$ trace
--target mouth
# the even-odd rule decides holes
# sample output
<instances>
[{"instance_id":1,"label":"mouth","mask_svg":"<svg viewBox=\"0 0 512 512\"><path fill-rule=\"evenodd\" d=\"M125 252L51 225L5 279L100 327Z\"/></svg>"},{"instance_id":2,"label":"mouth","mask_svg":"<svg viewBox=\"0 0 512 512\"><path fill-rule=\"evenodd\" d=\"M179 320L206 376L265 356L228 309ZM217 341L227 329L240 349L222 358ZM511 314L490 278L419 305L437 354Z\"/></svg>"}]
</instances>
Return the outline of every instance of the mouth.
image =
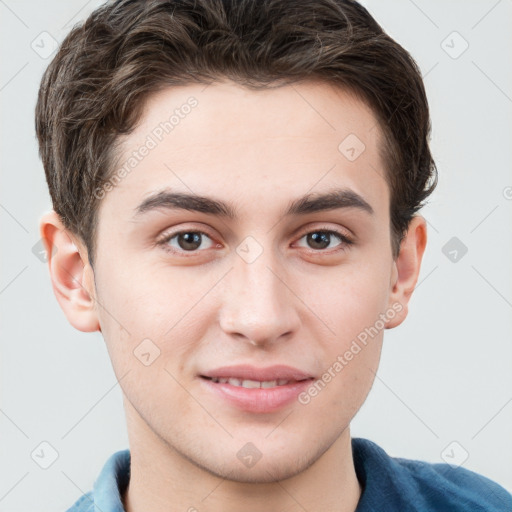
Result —
<instances>
[{"instance_id":1,"label":"mouth","mask_svg":"<svg viewBox=\"0 0 512 512\"><path fill-rule=\"evenodd\" d=\"M243 379L232 377L214 377L200 376L204 379L212 381L214 383L228 384L232 386L250 389L265 388L265 389L270 388L278 387L305 381L308 380L312 380L312 377L298 380L288 379L282 379L261 381L249 379Z\"/></svg>"},{"instance_id":2,"label":"mouth","mask_svg":"<svg viewBox=\"0 0 512 512\"><path fill-rule=\"evenodd\" d=\"M298 394L307 388L314 379L314 377L296 368L280 365L260 369L252 366L244 365L219 368L199 375L200 379L207 393L215 400L220 400L221 404L246 412L257 413L270 413L283 408L297 401Z\"/></svg>"}]
</instances>

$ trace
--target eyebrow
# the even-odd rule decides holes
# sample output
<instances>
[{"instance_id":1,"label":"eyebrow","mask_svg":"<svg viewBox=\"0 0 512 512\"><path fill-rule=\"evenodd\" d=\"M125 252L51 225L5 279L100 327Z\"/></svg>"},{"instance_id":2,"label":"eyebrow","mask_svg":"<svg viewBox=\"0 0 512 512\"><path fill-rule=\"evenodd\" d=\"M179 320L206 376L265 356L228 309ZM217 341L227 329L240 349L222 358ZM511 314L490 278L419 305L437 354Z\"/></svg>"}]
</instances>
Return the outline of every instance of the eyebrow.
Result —
<instances>
[{"instance_id":1,"label":"eyebrow","mask_svg":"<svg viewBox=\"0 0 512 512\"><path fill-rule=\"evenodd\" d=\"M165 189L150 195L139 204L135 211L134 219L150 211L162 209L173 210L177 209L200 212L236 221L238 214L236 207L230 203L210 197L180 192L175 192ZM323 193L308 194L290 202L283 216L301 215L344 208L355 208L370 214L374 213L373 209L367 201L353 190L337 188Z\"/></svg>"}]
</instances>

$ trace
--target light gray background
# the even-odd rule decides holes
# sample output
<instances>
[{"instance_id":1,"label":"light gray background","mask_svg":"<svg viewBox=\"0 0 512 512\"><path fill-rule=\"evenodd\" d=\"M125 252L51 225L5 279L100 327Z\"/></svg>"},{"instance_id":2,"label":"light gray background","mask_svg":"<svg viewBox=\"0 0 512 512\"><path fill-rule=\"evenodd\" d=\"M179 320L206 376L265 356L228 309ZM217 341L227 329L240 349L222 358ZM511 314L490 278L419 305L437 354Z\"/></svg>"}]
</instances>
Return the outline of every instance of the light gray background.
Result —
<instances>
[{"instance_id":1,"label":"light gray background","mask_svg":"<svg viewBox=\"0 0 512 512\"><path fill-rule=\"evenodd\" d=\"M419 282L407 321L397 329L386 332L382 361L372 392L352 424L352 436L366 437L380 444L390 455L442 463L450 457L455 464L469 455L463 466L491 478L512 492L512 288L511 283L512 163L512 0L414 0L371 0L364 3L387 32L410 51L422 70L429 98L433 128L432 148L440 174L439 187L423 212L429 223L429 242ZM50 37L60 42L70 29L102 2L94 1L28 1L0 0L1 30L1 152L0 221L2 225L2 252L0 286L2 369L0 420L0 511L66 510L82 493L89 490L109 454L128 446L121 396L101 335L78 332L68 324L52 292L47 267L31 251L39 239L38 220L51 204L38 155L34 131L34 108L41 75L51 58L41 54L51 49ZM454 263L441 250L454 235L469 249ZM47 470L37 465L51 462L52 452L40 442L50 442L59 456ZM459 56L466 40L470 47Z\"/></svg>"}]
</instances>

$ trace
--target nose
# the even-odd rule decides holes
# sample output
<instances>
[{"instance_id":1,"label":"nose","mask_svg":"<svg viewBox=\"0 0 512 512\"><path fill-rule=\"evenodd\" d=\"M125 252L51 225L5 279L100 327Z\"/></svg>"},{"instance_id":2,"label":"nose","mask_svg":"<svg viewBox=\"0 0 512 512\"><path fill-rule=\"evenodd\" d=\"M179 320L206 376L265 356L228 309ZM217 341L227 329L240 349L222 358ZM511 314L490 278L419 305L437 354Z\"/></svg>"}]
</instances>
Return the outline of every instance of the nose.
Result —
<instances>
[{"instance_id":1,"label":"nose","mask_svg":"<svg viewBox=\"0 0 512 512\"><path fill-rule=\"evenodd\" d=\"M220 326L224 332L232 336L236 336L256 346L264 346L275 343L297 331L301 319L297 310L301 302L294 294L292 286L288 285L289 277L270 250L265 250L256 260L249 263L237 255L234 259L234 267L224 280L223 299L220 314Z\"/></svg>"}]
</instances>

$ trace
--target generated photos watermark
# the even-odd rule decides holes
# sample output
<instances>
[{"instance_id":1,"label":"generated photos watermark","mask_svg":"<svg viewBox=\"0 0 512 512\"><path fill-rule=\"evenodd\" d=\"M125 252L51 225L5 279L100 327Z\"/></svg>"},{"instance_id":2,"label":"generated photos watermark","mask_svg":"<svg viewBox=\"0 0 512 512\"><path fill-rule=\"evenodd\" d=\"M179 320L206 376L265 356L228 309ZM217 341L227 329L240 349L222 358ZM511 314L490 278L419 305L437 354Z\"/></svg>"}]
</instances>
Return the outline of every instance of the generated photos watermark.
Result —
<instances>
[{"instance_id":1,"label":"generated photos watermark","mask_svg":"<svg viewBox=\"0 0 512 512\"><path fill-rule=\"evenodd\" d=\"M161 122L151 130L142 144L132 152L123 165L116 170L110 177L94 190L93 194L96 199L101 200L121 182L159 143L163 140L165 136L173 131L187 115L191 113L193 108L197 107L199 103L195 97L191 95L180 107L175 109L168 119Z\"/></svg>"},{"instance_id":2,"label":"generated photos watermark","mask_svg":"<svg viewBox=\"0 0 512 512\"><path fill-rule=\"evenodd\" d=\"M352 342L349 348L342 354L338 355L336 359L322 375L319 379L315 380L307 389L298 395L298 399L299 403L306 405L322 391L349 363L356 356L367 346L368 342L376 337L385 328L386 322L393 319L399 313L403 310L403 305L397 301L383 313L381 313L373 325L362 330Z\"/></svg>"}]
</instances>

